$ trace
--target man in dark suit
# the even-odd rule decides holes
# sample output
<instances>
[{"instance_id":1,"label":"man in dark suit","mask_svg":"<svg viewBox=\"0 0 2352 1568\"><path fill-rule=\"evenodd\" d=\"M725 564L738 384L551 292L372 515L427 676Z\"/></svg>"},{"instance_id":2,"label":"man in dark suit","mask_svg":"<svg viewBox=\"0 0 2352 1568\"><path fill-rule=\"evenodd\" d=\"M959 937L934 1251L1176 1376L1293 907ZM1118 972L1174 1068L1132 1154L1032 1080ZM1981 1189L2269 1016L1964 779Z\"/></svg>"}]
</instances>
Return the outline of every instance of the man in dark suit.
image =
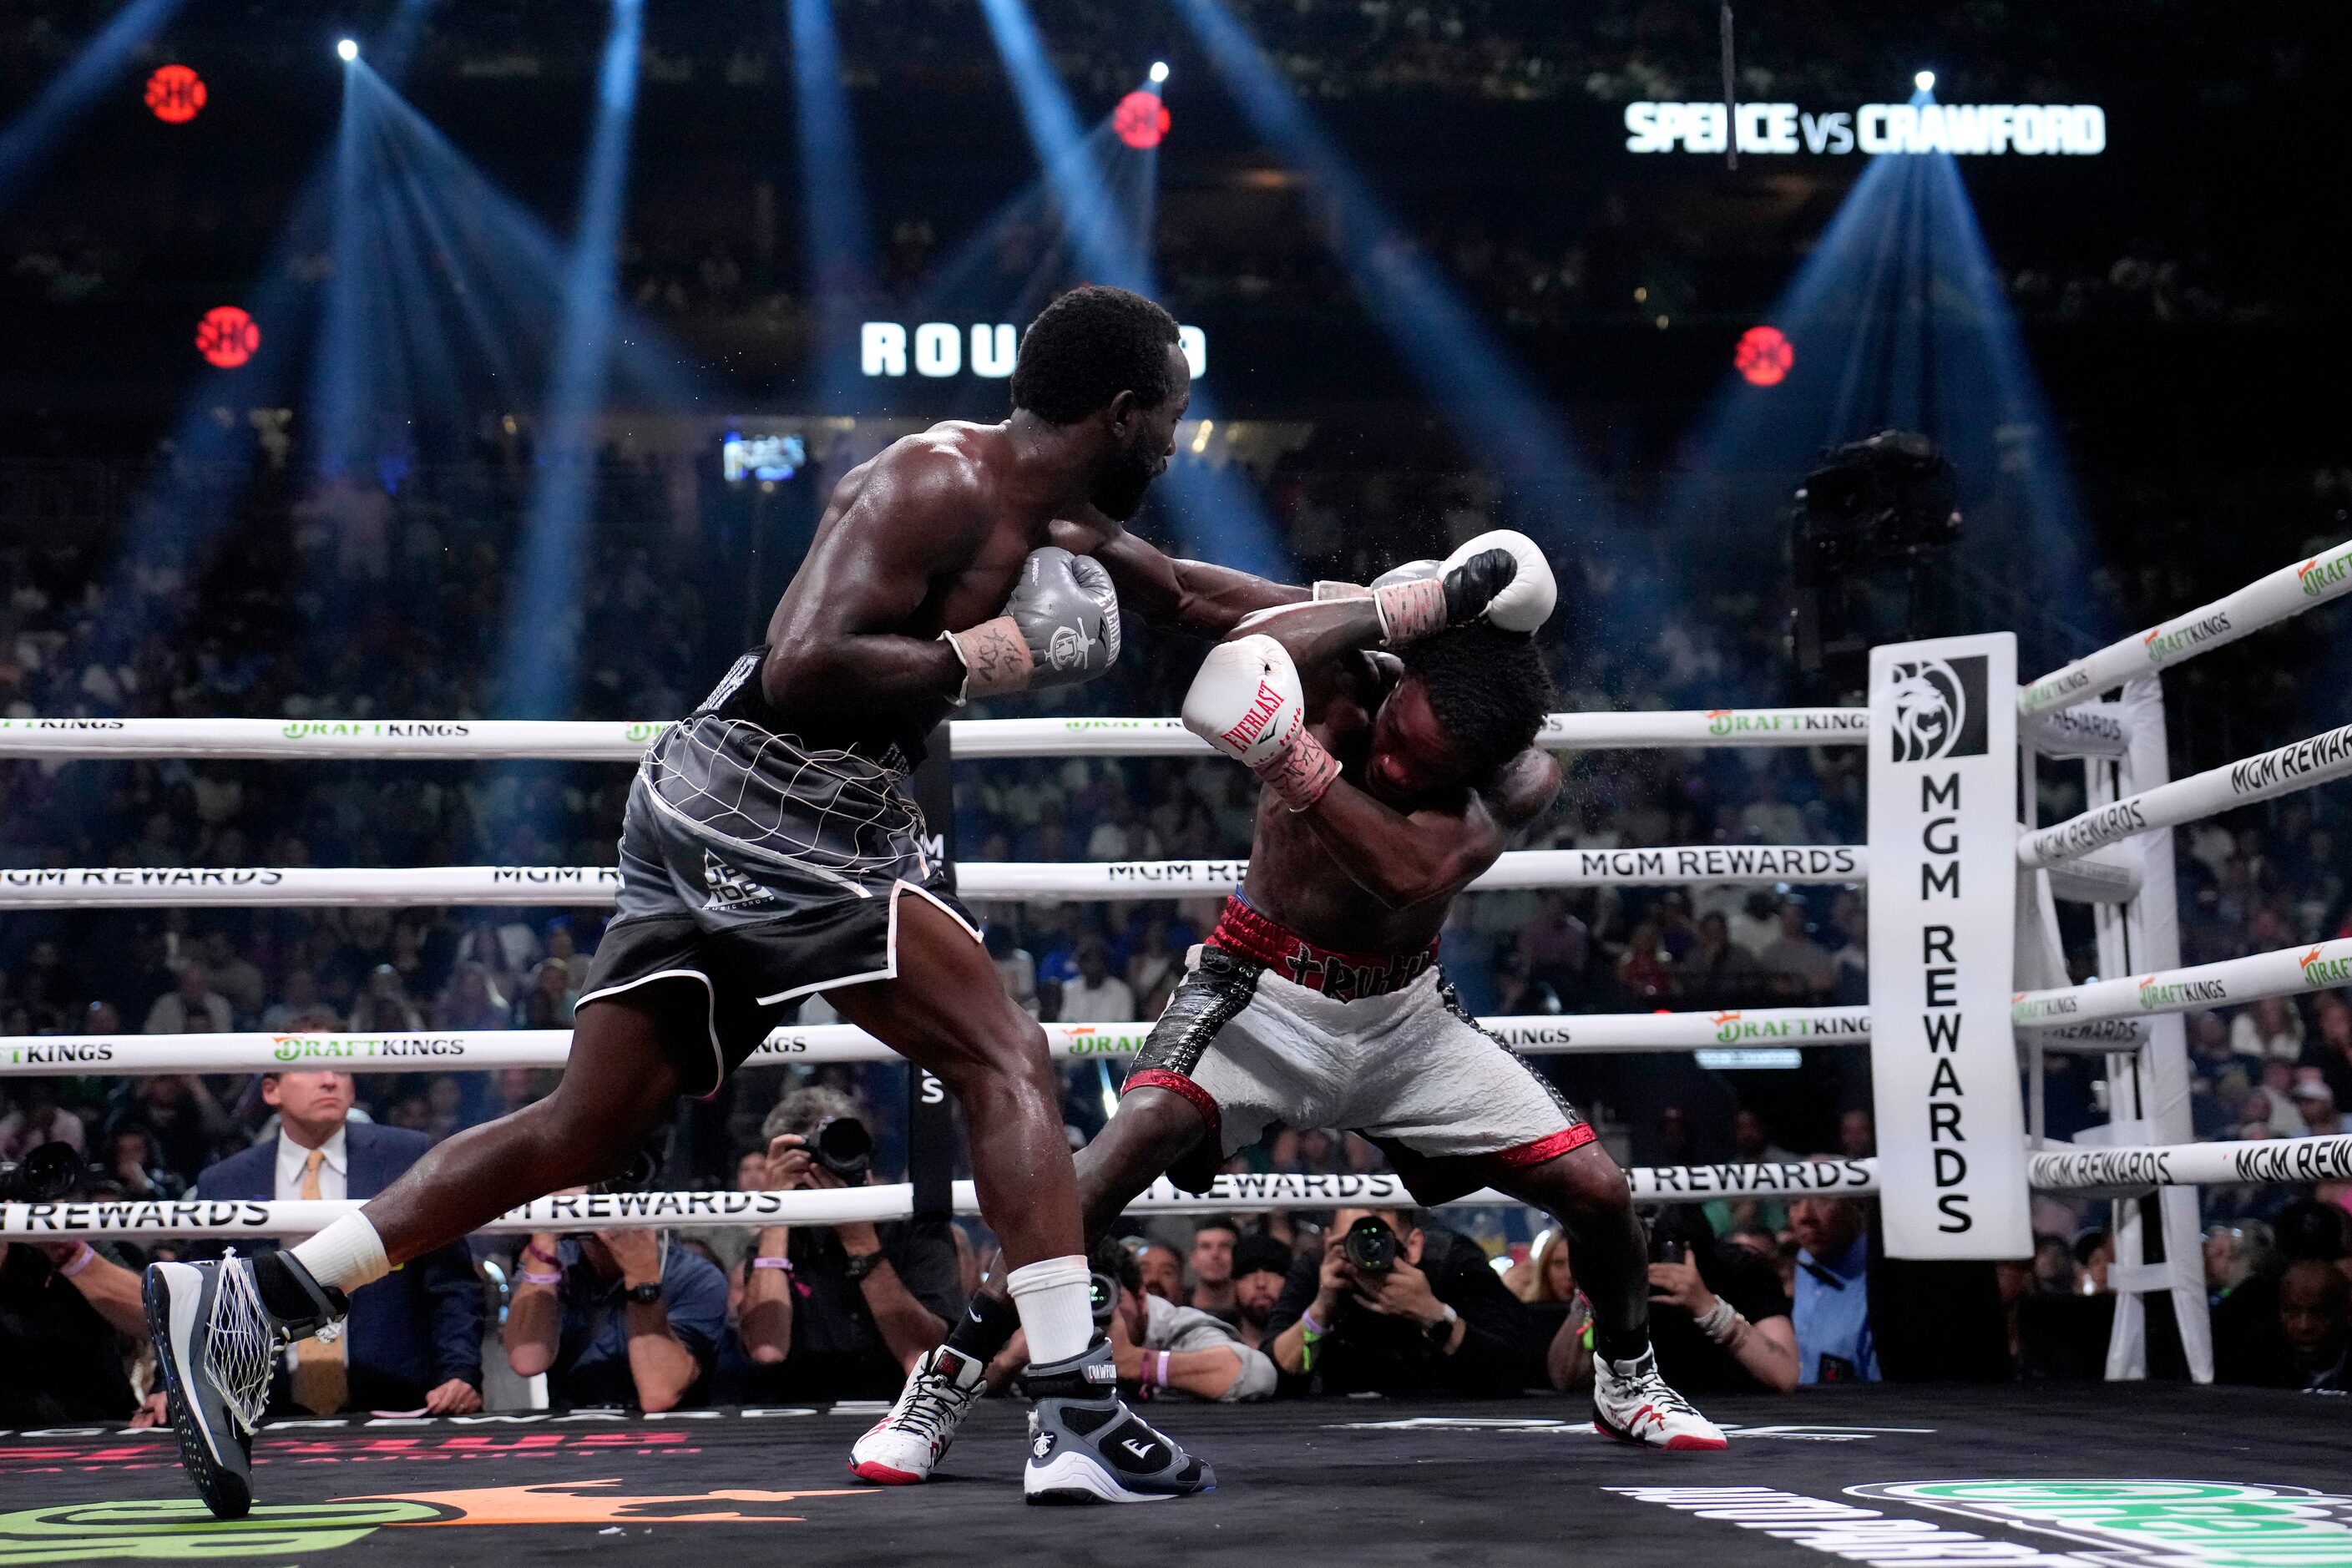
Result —
<instances>
[{"instance_id":1,"label":"man in dark suit","mask_svg":"<svg viewBox=\"0 0 2352 1568\"><path fill-rule=\"evenodd\" d=\"M480 1409L483 1296L467 1248L462 1241L444 1247L352 1293L352 1310L339 1339L305 1339L291 1345L272 1399L323 1415L345 1409L425 1410L433 1415L467 1414ZM280 1117L278 1135L203 1171L193 1197L268 1200L371 1198L391 1184L432 1146L425 1134L348 1119L353 1100L352 1079L341 1071L301 1071L263 1076L261 1097Z\"/></svg>"}]
</instances>

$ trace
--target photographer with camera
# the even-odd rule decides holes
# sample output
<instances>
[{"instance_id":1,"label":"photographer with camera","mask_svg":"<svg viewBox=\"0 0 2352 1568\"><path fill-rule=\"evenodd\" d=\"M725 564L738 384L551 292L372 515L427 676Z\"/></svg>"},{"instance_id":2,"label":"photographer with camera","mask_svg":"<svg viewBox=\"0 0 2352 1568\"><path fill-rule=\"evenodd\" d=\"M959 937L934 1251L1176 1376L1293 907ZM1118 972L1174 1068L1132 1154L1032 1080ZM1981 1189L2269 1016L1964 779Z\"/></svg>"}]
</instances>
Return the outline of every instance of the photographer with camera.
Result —
<instances>
[{"instance_id":1,"label":"photographer with camera","mask_svg":"<svg viewBox=\"0 0 2352 1568\"><path fill-rule=\"evenodd\" d=\"M533 1233L518 1259L505 1335L510 1367L520 1378L546 1373L550 1404L560 1406L632 1405L650 1415L706 1402L706 1386L726 1331L727 1284L716 1266L688 1248L671 1245L667 1233L646 1228L567 1235Z\"/></svg>"},{"instance_id":2,"label":"photographer with camera","mask_svg":"<svg viewBox=\"0 0 2352 1568\"><path fill-rule=\"evenodd\" d=\"M1133 1385L1143 1398L1184 1395L1209 1402L1231 1403L1270 1398L1278 1384L1276 1368L1265 1353L1244 1344L1232 1325L1202 1310L1175 1304L1145 1289L1136 1249L1108 1237L1096 1247L1091 1262L1101 1303L1097 1311L1108 1333L1120 1383Z\"/></svg>"},{"instance_id":3,"label":"photographer with camera","mask_svg":"<svg viewBox=\"0 0 2352 1568\"><path fill-rule=\"evenodd\" d=\"M1665 1205L1647 1221L1652 1339L1662 1372L1678 1388L1710 1392L1792 1394L1799 1384L1799 1363L1790 1306L1771 1266L1743 1247L1717 1240L1703 1211L1693 1205ZM1563 1391L1590 1383L1589 1314L1571 1310L1546 1352L1546 1371L1551 1387Z\"/></svg>"},{"instance_id":4,"label":"photographer with camera","mask_svg":"<svg viewBox=\"0 0 2352 1568\"><path fill-rule=\"evenodd\" d=\"M761 1400L894 1399L915 1362L942 1342L964 1302L949 1221L763 1227L749 1261L739 1330L752 1367L745 1375L745 1397ZM782 1191L835 1189L868 1184L874 1143L847 1097L830 1088L808 1087L785 1094L765 1121L769 1189Z\"/></svg>"},{"instance_id":5,"label":"photographer with camera","mask_svg":"<svg viewBox=\"0 0 2352 1568\"><path fill-rule=\"evenodd\" d=\"M1292 1390L1334 1394L1360 1393L1486 1394L1518 1392L1533 1376L1534 1351L1527 1310L1500 1281L1479 1247L1456 1232L1422 1220L1418 1211L1342 1209L1336 1216L1319 1254L1301 1257L1266 1323L1271 1356Z\"/></svg>"},{"instance_id":6,"label":"photographer with camera","mask_svg":"<svg viewBox=\"0 0 2352 1568\"><path fill-rule=\"evenodd\" d=\"M0 1242L0 1426L39 1426L68 1421L123 1421L137 1428L159 1425L164 1418L161 1389L142 1403L126 1374L123 1339L142 1340L146 1330L139 1276L123 1263L115 1245L75 1239L57 1243ZM53 1201L70 1194L86 1173L77 1146L59 1139L28 1146L23 1161L0 1160L0 1202Z\"/></svg>"}]
</instances>

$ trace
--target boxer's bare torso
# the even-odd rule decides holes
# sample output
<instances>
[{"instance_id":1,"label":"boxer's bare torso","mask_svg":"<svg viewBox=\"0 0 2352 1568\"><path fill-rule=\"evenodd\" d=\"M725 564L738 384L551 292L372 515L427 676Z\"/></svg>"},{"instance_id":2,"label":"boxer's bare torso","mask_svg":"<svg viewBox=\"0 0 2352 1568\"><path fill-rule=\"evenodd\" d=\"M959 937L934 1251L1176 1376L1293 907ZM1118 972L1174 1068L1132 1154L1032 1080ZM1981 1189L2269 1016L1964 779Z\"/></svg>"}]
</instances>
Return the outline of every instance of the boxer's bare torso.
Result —
<instances>
[{"instance_id":1,"label":"boxer's bare torso","mask_svg":"<svg viewBox=\"0 0 2352 1568\"><path fill-rule=\"evenodd\" d=\"M1396 743L1443 746L1445 739L1417 691L1398 689L1402 665L1391 655L1358 652L1301 672L1307 687L1310 730L1341 764L1341 777L1426 826L1436 825L1451 831L1458 872L1437 895L1393 907L1373 894L1353 870L1370 848L1335 844L1269 789L1261 793L1244 893L1256 908L1311 942L1346 952L1413 952L1435 939L1460 889L1489 868L1515 833L1547 810L1560 786L1559 768L1548 753L1529 747L1482 784L1437 791L1421 798L1391 799L1371 760L1374 730L1384 706L1394 705L1386 721L1400 732Z\"/></svg>"}]
</instances>

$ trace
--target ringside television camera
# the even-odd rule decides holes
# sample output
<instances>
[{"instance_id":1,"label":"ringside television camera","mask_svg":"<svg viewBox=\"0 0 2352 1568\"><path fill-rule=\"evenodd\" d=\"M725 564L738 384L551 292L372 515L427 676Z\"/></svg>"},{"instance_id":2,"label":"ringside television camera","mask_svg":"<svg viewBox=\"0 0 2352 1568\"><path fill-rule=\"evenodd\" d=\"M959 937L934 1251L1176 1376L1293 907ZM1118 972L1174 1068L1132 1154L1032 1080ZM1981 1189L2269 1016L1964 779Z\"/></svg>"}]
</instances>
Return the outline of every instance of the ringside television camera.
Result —
<instances>
[{"instance_id":1,"label":"ringside television camera","mask_svg":"<svg viewBox=\"0 0 2352 1568\"><path fill-rule=\"evenodd\" d=\"M1866 658L1873 643L1927 636L1927 569L1959 537L1963 521L1957 506L1957 471L1930 437L1913 432L1890 430L1831 449L1797 489L1789 520L1794 603L1791 622L1793 651L1800 669L1809 675L1829 671L1833 684L1859 687L1866 678ZM1900 594L1874 603L1875 579L1899 573L1907 575Z\"/></svg>"}]
</instances>

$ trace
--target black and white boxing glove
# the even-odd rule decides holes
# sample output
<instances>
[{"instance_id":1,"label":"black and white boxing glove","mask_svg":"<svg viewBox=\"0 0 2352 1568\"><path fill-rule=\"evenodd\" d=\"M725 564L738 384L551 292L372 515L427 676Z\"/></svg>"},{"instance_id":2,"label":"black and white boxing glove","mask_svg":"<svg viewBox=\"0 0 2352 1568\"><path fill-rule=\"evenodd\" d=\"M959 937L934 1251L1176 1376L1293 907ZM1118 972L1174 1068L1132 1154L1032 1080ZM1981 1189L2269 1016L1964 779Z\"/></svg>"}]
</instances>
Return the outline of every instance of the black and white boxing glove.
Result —
<instances>
[{"instance_id":1,"label":"black and white boxing glove","mask_svg":"<svg viewBox=\"0 0 2352 1568\"><path fill-rule=\"evenodd\" d=\"M1517 531L1496 530L1472 539L1441 563L1412 563L1383 574L1371 590L1388 647L1394 647L1481 617L1500 629L1530 634L1545 622L1555 604L1557 589L1551 571L1536 542Z\"/></svg>"},{"instance_id":2,"label":"black and white boxing glove","mask_svg":"<svg viewBox=\"0 0 2352 1568\"><path fill-rule=\"evenodd\" d=\"M1107 571L1096 561L1051 545L1030 552L1001 615L967 630L941 633L964 665L966 675L958 700L1013 691L1079 683L1101 674L1116 661L1121 642L1118 596Z\"/></svg>"}]
</instances>

